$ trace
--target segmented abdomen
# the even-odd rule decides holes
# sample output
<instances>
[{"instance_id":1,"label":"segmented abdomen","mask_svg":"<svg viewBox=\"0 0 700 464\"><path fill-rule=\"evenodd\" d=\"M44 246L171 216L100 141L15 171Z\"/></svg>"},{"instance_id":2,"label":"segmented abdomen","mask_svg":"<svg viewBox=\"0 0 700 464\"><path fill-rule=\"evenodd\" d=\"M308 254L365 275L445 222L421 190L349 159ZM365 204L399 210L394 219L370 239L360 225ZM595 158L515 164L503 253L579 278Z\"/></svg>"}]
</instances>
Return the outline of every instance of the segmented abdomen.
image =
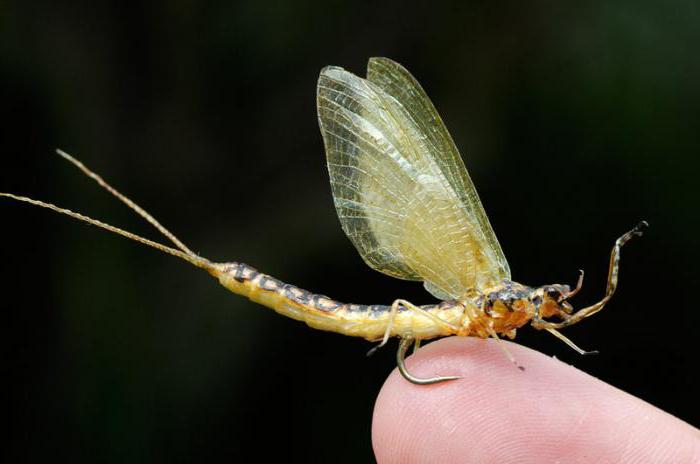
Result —
<instances>
[{"instance_id":1,"label":"segmented abdomen","mask_svg":"<svg viewBox=\"0 0 700 464\"><path fill-rule=\"evenodd\" d=\"M268 307L285 316L305 322L313 328L374 340L382 337L388 324L391 306L385 305L366 305L342 303L323 295L316 294L283 282L242 263L224 263L215 265L210 273L219 279L220 283L232 292L248 297L250 300ZM392 336L409 336L420 339L426 339L449 334L430 319L400 306L393 323ZM455 302L446 301L436 305L421 306L422 309L438 314L440 318L452 323L458 323L463 308Z\"/></svg>"}]
</instances>

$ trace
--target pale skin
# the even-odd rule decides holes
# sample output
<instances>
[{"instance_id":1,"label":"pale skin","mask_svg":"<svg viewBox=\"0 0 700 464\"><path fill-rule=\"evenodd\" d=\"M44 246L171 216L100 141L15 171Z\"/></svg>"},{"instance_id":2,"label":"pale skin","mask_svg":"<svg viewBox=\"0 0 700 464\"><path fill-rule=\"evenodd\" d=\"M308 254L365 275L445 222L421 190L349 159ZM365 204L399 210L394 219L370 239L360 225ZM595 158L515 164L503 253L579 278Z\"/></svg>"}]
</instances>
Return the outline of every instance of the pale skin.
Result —
<instances>
[{"instance_id":1,"label":"pale skin","mask_svg":"<svg viewBox=\"0 0 700 464\"><path fill-rule=\"evenodd\" d=\"M639 399L558 360L511 342L504 342L521 364L528 366L525 371L514 369L494 340L452 337L428 344L405 361L415 375L427 377L444 374L457 374L461 379L429 386L417 386L405 381L395 369L380 391L374 410L372 438L375 455L379 464L450 463L693 463L700 462L700 430Z\"/></svg>"}]
</instances>

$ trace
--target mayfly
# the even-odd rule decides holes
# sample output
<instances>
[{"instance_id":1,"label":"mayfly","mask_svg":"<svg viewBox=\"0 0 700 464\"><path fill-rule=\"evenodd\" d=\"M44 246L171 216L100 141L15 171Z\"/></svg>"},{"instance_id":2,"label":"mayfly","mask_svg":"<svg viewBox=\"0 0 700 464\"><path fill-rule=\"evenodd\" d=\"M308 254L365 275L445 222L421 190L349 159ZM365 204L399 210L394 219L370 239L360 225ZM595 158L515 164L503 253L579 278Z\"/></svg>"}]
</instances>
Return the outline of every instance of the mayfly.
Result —
<instances>
[{"instance_id":1,"label":"mayfly","mask_svg":"<svg viewBox=\"0 0 700 464\"><path fill-rule=\"evenodd\" d=\"M641 236L644 221L617 239L612 249L605 295L599 302L575 312L568 301L582 289L583 271L573 291L568 285L554 284L533 288L512 281L510 269L458 151L436 110L417 80L403 66L386 58L370 58L365 79L338 67L328 66L321 71L317 86L318 119L325 147L334 203L343 229L369 267L397 278L424 282L427 291L442 302L421 307L399 298L390 305L347 304L286 284L241 262L217 263L196 255L148 213L79 161L62 151L57 152L155 227L176 249L52 204L8 193L1 196L43 207L102 228L180 258L211 273L226 289L315 328L377 341L383 346L391 336L401 338L396 358L400 372L408 381L422 385L459 378L449 377L418 378L406 370L404 358L411 344L416 350L422 340L451 335L514 339L517 329L529 322L534 328L548 331L582 354L586 353L558 331L601 311L616 290L621 247L634 236Z\"/></svg>"}]
</instances>

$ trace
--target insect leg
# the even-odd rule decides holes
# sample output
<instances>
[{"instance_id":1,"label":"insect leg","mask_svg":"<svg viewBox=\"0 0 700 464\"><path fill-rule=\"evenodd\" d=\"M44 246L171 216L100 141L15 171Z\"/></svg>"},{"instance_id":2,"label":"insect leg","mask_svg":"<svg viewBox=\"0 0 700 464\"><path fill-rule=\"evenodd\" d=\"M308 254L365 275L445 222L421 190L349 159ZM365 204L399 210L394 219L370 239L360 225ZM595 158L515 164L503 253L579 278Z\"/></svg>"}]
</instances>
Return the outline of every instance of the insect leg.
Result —
<instances>
[{"instance_id":1,"label":"insect leg","mask_svg":"<svg viewBox=\"0 0 700 464\"><path fill-rule=\"evenodd\" d=\"M418 349L419 349L421 344L421 340L420 339L416 339L413 346L413 353L416 353Z\"/></svg>"},{"instance_id":2,"label":"insect leg","mask_svg":"<svg viewBox=\"0 0 700 464\"><path fill-rule=\"evenodd\" d=\"M371 356L379 349L383 347L387 343L392 331L393 325L394 320L399 307L401 304L402 300L398 299L392 303L387 324L385 332L381 342L367 352L367 357Z\"/></svg>"},{"instance_id":3,"label":"insect leg","mask_svg":"<svg viewBox=\"0 0 700 464\"><path fill-rule=\"evenodd\" d=\"M598 350L588 351L584 350L579 347L572 341L568 338L555 329L547 328L546 330L561 340L578 353L578 354L583 355L598 354Z\"/></svg>"},{"instance_id":4,"label":"insect leg","mask_svg":"<svg viewBox=\"0 0 700 464\"><path fill-rule=\"evenodd\" d=\"M647 221L641 221L637 226L617 239L611 253L606 293L604 297L598 302L588 307L581 309L561 322L556 323L540 321L532 325L536 328L555 329L566 327L574 324L600 311L612 297L617 287L620 256L621 247L630 240L637 236L642 236L643 232L643 228L648 227Z\"/></svg>"},{"instance_id":5,"label":"insect leg","mask_svg":"<svg viewBox=\"0 0 700 464\"><path fill-rule=\"evenodd\" d=\"M456 334L461 328L457 326L449 323L432 313L409 302L405 300L399 299L394 302L395 304L398 303L406 308L424 316L430 319L438 325Z\"/></svg>"},{"instance_id":6,"label":"insect leg","mask_svg":"<svg viewBox=\"0 0 700 464\"><path fill-rule=\"evenodd\" d=\"M515 358L510 352L507 347L502 341L495 330L487 323L477 317L473 317L472 320L476 322L484 328L488 332L490 337L494 338L497 342L497 344L509 360L512 363L521 370L523 371L526 369L521 365L519 364ZM465 311L469 310L465 305Z\"/></svg>"},{"instance_id":7,"label":"insect leg","mask_svg":"<svg viewBox=\"0 0 700 464\"><path fill-rule=\"evenodd\" d=\"M460 328L443 320L437 316L403 299L397 299L392 304L386 329L382 340L379 344L368 351L367 356L372 356L375 352L386 344L391 335L395 318L401 305L405 308L420 314L430 319L441 327L445 328L453 333L457 333ZM415 352L419 347L414 347ZM421 343L417 340L418 345Z\"/></svg>"},{"instance_id":8,"label":"insect leg","mask_svg":"<svg viewBox=\"0 0 700 464\"><path fill-rule=\"evenodd\" d=\"M397 353L397 364L399 371L404 378L413 384L422 385L427 385L458 379L461 377L455 376L440 376L429 378L420 378L414 376L407 371L405 364L405 353L414 341L414 339L410 337L406 337L401 339Z\"/></svg>"}]
</instances>

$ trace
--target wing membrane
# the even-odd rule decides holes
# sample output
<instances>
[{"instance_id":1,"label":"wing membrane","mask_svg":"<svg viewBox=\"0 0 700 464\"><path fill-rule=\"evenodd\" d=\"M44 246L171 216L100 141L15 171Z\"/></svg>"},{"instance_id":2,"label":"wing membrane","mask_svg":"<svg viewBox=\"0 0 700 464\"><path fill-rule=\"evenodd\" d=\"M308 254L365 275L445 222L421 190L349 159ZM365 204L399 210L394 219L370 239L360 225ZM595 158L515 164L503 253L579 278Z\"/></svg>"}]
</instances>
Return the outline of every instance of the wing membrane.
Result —
<instances>
[{"instance_id":1,"label":"wing membrane","mask_svg":"<svg viewBox=\"0 0 700 464\"><path fill-rule=\"evenodd\" d=\"M427 289L438 298L459 297L468 289L482 287L510 277L508 266L457 150L434 107L418 83L404 68L390 60L372 58L368 67L368 79L363 79L338 67L323 68L318 83L318 116L326 150L334 201L342 227L369 266L394 277L425 281Z\"/></svg>"}]
</instances>

